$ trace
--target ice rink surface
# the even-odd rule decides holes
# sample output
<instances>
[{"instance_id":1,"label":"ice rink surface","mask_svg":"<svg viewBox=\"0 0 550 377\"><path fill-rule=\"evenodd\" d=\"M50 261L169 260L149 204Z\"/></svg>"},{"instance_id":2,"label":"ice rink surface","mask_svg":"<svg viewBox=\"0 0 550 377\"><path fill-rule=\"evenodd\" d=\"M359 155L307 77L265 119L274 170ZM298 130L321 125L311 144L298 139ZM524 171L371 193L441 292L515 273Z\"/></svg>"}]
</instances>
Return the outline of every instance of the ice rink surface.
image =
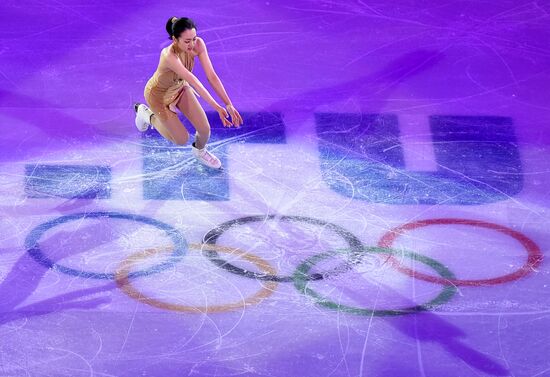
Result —
<instances>
[{"instance_id":1,"label":"ice rink surface","mask_svg":"<svg viewBox=\"0 0 550 377\"><path fill-rule=\"evenodd\" d=\"M550 215L550 5L549 1L379 1L161 1L5 0L0 7L0 376L256 376L275 377L550 376L550 269L547 261ZM213 129L209 149L223 161L223 171L207 169L193 158L190 147L171 144L152 129L142 134L134 127L133 102L143 102L143 87L157 66L160 50L170 43L163 27L170 16L191 16L207 46L213 65L245 122L241 128L224 129L213 110L201 99ZM198 61L194 73L211 90Z\"/></svg>"}]
</instances>

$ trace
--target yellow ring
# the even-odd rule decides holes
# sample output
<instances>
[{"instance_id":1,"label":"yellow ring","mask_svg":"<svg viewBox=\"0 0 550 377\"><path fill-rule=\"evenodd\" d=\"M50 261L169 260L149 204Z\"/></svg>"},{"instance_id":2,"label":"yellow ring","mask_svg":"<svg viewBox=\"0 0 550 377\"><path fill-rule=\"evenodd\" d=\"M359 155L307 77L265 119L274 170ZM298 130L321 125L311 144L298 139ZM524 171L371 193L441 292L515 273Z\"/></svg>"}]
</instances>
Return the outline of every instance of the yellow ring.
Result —
<instances>
[{"instance_id":1,"label":"yellow ring","mask_svg":"<svg viewBox=\"0 0 550 377\"><path fill-rule=\"evenodd\" d=\"M257 293L247 298L243 301L223 305L205 306L193 306L173 304L168 303L146 296L135 288L130 282L129 275L132 266L138 261L171 249L170 247L162 249L148 249L131 255L121 262L115 274L115 280L120 289L127 295L141 302L154 307L178 312L207 313L215 313L231 311L240 309L259 303L272 294L279 283L270 281L267 282L259 281L262 287ZM239 249L215 245L203 244L190 244L188 249L203 250L213 250L239 256L254 264L267 274L275 275L278 272L265 260L257 256L251 255Z\"/></svg>"}]
</instances>

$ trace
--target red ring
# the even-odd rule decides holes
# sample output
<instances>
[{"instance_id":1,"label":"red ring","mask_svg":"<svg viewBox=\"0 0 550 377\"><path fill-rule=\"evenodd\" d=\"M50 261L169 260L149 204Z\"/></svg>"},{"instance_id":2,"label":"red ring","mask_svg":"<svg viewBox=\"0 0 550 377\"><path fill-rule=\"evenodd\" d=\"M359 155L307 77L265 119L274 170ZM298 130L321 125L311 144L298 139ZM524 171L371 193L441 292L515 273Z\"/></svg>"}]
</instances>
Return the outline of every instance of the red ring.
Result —
<instances>
[{"instance_id":1,"label":"red ring","mask_svg":"<svg viewBox=\"0 0 550 377\"><path fill-rule=\"evenodd\" d=\"M519 269L513 273L490 279L469 280L451 279L445 279L417 272L401 265L395 257L390 255L388 259L395 268L409 275L425 281L447 285L466 286L483 286L500 284L509 282L521 278L540 266L543 259L543 255L538 245L533 241L523 234L514 230L501 225L475 220L452 218L440 218L423 220L405 224L389 231L378 241L378 246L387 248L391 247L396 238L407 231L431 225L443 225L454 224L475 226L489 229L497 231L507 235L515 239L523 245L527 252L528 256L526 263Z\"/></svg>"}]
</instances>

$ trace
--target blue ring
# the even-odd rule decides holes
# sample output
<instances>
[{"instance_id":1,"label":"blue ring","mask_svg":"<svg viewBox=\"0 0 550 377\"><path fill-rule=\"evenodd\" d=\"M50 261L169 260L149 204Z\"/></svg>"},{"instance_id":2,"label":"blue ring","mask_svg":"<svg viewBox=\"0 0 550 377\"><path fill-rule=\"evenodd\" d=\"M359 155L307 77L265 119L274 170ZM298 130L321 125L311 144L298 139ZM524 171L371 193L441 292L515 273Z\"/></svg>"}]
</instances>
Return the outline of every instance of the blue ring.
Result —
<instances>
[{"instance_id":1,"label":"blue ring","mask_svg":"<svg viewBox=\"0 0 550 377\"><path fill-rule=\"evenodd\" d=\"M97 273L78 270L63 266L56 263L49 259L40 249L38 242L46 231L58 225L75 220L86 218L98 218L103 217L136 221L153 226L164 231L172 239L174 246L174 250L167 261L151 267L145 270L132 272L128 276L132 278L143 276L147 276L164 270L170 267L179 261L185 254L188 248L188 244L183 235L176 229L169 225L154 219L138 215L114 212L91 212L87 213L79 213L62 216L39 225L29 232L25 240L25 246L29 254L39 263L51 269L70 275L81 277L97 279L115 279L115 273Z\"/></svg>"}]
</instances>

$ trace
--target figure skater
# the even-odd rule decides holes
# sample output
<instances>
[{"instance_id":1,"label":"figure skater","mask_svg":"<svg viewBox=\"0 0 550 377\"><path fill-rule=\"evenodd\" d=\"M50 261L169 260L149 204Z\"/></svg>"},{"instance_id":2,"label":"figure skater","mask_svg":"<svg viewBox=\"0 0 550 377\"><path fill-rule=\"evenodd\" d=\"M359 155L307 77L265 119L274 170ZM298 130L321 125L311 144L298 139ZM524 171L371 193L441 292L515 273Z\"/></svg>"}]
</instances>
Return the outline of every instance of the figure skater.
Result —
<instances>
[{"instance_id":1,"label":"figure skater","mask_svg":"<svg viewBox=\"0 0 550 377\"><path fill-rule=\"evenodd\" d=\"M135 123L137 128L142 132L146 131L151 125L165 138L178 145L185 145L189 139L189 134L179 119L176 113L176 107L190 121L196 131L192 149L194 156L202 163L212 168L221 168L221 163L219 159L206 149L206 145L210 136L210 126L205 113L197 99L197 95L202 96L218 113L224 127L239 126L243 123L242 117L233 105L211 63L204 40L197 36L195 23L189 18L182 18L172 17L167 21L166 29L173 43L161 51L158 67L147 83L144 92L145 99L149 107L144 104L136 103L134 107L136 114ZM225 108L218 104L203 85L192 72L195 57L198 57L210 84L226 106Z\"/></svg>"}]
</instances>

